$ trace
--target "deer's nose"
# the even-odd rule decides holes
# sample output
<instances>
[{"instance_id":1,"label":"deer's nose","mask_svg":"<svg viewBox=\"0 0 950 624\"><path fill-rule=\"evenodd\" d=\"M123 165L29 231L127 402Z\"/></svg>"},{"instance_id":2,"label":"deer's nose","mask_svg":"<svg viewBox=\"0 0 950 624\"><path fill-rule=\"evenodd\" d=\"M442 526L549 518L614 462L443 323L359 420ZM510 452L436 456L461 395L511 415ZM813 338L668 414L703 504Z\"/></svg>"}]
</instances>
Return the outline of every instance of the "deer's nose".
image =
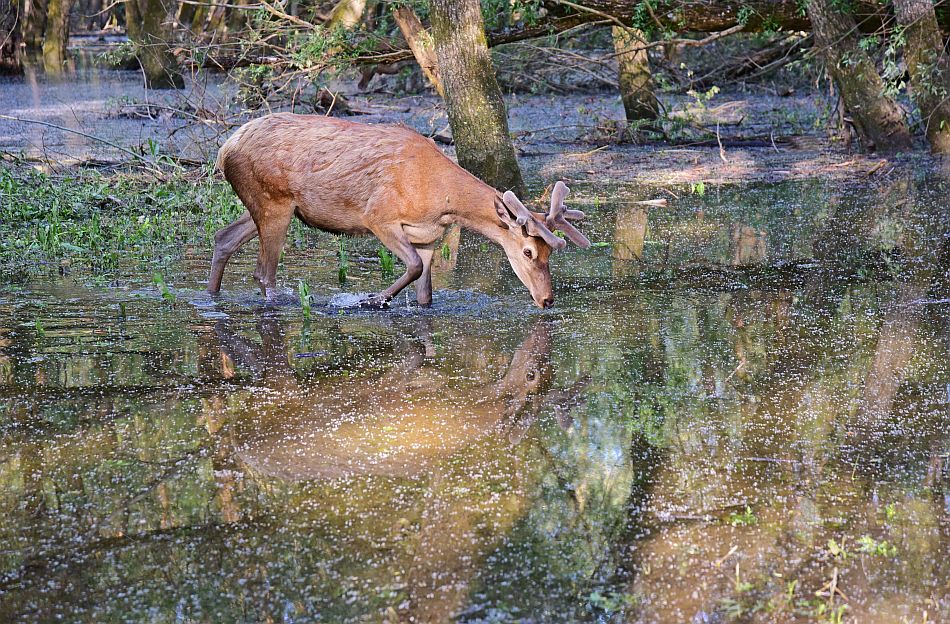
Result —
<instances>
[{"instance_id":1,"label":"deer's nose","mask_svg":"<svg viewBox=\"0 0 950 624\"><path fill-rule=\"evenodd\" d=\"M542 301L542 307L546 309L549 308L553 307L555 301L553 296L550 296Z\"/></svg>"}]
</instances>

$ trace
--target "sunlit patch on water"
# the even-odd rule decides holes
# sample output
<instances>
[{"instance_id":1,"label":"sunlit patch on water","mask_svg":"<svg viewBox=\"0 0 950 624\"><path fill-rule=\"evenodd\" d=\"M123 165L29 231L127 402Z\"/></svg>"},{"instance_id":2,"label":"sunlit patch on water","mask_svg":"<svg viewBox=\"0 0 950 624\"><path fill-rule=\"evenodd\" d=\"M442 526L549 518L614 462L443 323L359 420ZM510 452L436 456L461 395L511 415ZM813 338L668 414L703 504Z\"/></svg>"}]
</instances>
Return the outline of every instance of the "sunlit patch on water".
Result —
<instances>
[{"instance_id":1,"label":"sunlit patch on water","mask_svg":"<svg viewBox=\"0 0 950 624\"><path fill-rule=\"evenodd\" d=\"M205 295L201 262L165 274L169 296L153 285L151 270L133 271L102 283L77 277L39 280L0 291L0 621L417 621L836 622L936 622L950 619L950 493L950 332L947 185L940 177L908 177L874 189L842 191L820 183L706 189L659 208L642 208L640 189L575 188L576 201L590 216L591 238L605 245L552 258L557 308L538 311L497 250L468 242L454 265L437 274L433 306L424 310L403 294L385 312L343 306L392 282L355 242L348 281L312 250L289 250L280 271L284 289L266 305L252 279L253 252L231 263L220 296ZM310 284L311 316L305 319L296 284Z\"/></svg>"}]
</instances>

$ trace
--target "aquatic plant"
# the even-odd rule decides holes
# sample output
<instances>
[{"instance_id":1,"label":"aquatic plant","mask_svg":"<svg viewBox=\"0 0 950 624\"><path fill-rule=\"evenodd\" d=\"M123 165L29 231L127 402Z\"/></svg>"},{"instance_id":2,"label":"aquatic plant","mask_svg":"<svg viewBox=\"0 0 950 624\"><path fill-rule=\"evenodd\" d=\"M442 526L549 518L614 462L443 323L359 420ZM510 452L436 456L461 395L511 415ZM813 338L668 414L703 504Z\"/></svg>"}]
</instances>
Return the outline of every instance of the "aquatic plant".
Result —
<instances>
[{"instance_id":1,"label":"aquatic plant","mask_svg":"<svg viewBox=\"0 0 950 624\"><path fill-rule=\"evenodd\" d=\"M392 254L383 246L379 246L377 250L377 255L380 261L380 264L383 277L392 277L394 274L394 259Z\"/></svg>"},{"instance_id":2,"label":"aquatic plant","mask_svg":"<svg viewBox=\"0 0 950 624\"><path fill-rule=\"evenodd\" d=\"M163 275L159 272L155 272L153 275L153 283L159 290L164 301L172 305L176 304L177 297L169 288L166 283Z\"/></svg>"},{"instance_id":3,"label":"aquatic plant","mask_svg":"<svg viewBox=\"0 0 950 624\"><path fill-rule=\"evenodd\" d=\"M757 524L758 518L747 504L744 511L731 513L728 518L728 523L734 526L749 526Z\"/></svg>"},{"instance_id":4,"label":"aquatic plant","mask_svg":"<svg viewBox=\"0 0 950 624\"><path fill-rule=\"evenodd\" d=\"M55 271L66 261L71 268L84 268L98 272L111 271L128 262L153 264L157 260L163 264L178 257L191 245L210 246L214 231L235 218L244 209L227 186L207 176L196 181L176 174L162 181L140 176L124 174L108 176L95 172L82 171L74 177L57 178L32 170L0 167L0 265L9 280Z\"/></svg>"},{"instance_id":5,"label":"aquatic plant","mask_svg":"<svg viewBox=\"0 0 950 624\"><path fill-rule=\"evenodd\" d=\"M349 263L349 255L346 246L345 238L341 237L339 239L337 252L338 262L338 279L341 284L345 283L347 278Z\"/></svg>"},{"instance_id":6,"label":"aquatic plant","mask_svg":"<svg viewBox=\"0 0 950 624\"><path fill-rule=\"evenodd\" d=\"M298 280L298 294L304 318L308 320L311 318L311 311L312 301L309 284L304 280Z\"/></svg>"},{"instance_id":7,"label":"aquatic plant","mask_svg":"<svg viewBox=\"0 0 950 624\"><path fill-rule=\"evenodd\" d=\"M894 557L897 553L897 548L885 540L878 541L869 535L865 535L857 539L858 551L861 553L885 557Z\"/></svg>"}]
</instances>

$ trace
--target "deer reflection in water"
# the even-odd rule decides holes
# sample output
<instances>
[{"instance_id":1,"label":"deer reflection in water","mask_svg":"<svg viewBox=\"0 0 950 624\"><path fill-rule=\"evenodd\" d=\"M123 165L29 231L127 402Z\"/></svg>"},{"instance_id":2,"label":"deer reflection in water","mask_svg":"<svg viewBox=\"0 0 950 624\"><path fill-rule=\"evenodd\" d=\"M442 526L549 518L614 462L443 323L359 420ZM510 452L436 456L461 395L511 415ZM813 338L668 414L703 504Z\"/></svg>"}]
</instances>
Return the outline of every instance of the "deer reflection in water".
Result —
<instances>
[{"instance_id":1,"label":"deer reflection in water","mask_svg":"<svg viewBox=\"0 0 950 624\"><path fill-rule=\"evenodd\" d=\"M387 492L385 483L408 479L422 487L411 511L398 512L413 520L388 519L389 524L372 529L374 541L397 539L390 570L406 584L406 600L386 618L390 621L449 621L464 607L480 563L524 513L533 473L524 462L532 441L522 438L542 410L554 409L561 427L569 425L568 410L585 384L584 380L565 390L552 390L552 326L547 320L537 320L513 354L503 376L493 381L461 383L439 368L427 319L415 319L416 336L404 353L385 373L359 378L339 376L315 380L299 377L290 364L280 321L263 317L256 326L263 340L259 345L233 332L225 322L215 326L222 352L254 374L256 385L237 417L224 429L233 447L234 465L253 478L277 479L288 483L326 481L344 502L337 508L322 496L316 505L337 510L328 513L366 517L376 516L365 508L373 502L354 493L368 486ZM366 477L384 477L383 481L370 480L355 489L348 483ZM463 367L466 376L482 376L472 367ZM404 527L393 537L392 522ZM465 352L476 350L466 339Z\"/></svg>"},{"instance_id":2,"label":"deer reflection in water","mask_svg":"<svg viewBox=\"0 0 950 624\"><path fill-rule=\"evenodd\" d=\"M241 417L232 424L238 457L249 469L286 480L323 479L362 475L412 476L431 470L440 462L485 436L504 434L517 443L542 409L548 405L560 411L559 418L564 425L564 404L573 391L551 391L551 328L548 321L538 320L515 352L505 374L496 382L463 386L433 365L435 352L426 318L417 321L418 340L408 346L408 353L382 374L366 377L335 377L301 382L291 366L280 321L262 317L256 325L263 341L259 345L232 331L225 321L214 328L223 353L253 373L258 385L247 400Z\"/></svg>"}]
</instances>

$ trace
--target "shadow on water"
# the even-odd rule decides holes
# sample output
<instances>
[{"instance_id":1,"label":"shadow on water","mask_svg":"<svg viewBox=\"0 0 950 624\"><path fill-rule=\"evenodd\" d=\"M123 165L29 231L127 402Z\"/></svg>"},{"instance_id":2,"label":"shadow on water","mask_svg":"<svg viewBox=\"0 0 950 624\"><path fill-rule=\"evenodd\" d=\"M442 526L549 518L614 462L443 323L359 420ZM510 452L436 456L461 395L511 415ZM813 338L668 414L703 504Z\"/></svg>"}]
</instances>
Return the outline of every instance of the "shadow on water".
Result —
<instances>
[{"instance_id":1,"label":"shadow on water","mask_svg":"<svg viewBox=\"0 0 950 624\"><path fill-rule=\"evenodd\" d=\"M950 446L950 247L946 181L938 176L901 176L871 189L841 190L819 183L706 189L659 209L633 202L650 197L640 188L576 189L594 239L611 245L554 258L559 308L536 313L498 251L469 240L438 279L435 306L423 314L408 301L387 312L350 312L327 305L338 292L370 292L386 282L376 266L357 261L375 248L353 243L352 283L338 286L331 239L288 254L281 272L286 285L305 278L318 293L312 318L305 321L293 296L264 309L249 279L254 253L236 259L218 301L198 295L208 259L186 260L173 283L179 302L171 306L132 271L125 290L58 278L2 287L0 298L0 621L440 621L811 622L815 621L912 622L950 620L950 492L947 487Z\"/></svg>"}]
</instances>

